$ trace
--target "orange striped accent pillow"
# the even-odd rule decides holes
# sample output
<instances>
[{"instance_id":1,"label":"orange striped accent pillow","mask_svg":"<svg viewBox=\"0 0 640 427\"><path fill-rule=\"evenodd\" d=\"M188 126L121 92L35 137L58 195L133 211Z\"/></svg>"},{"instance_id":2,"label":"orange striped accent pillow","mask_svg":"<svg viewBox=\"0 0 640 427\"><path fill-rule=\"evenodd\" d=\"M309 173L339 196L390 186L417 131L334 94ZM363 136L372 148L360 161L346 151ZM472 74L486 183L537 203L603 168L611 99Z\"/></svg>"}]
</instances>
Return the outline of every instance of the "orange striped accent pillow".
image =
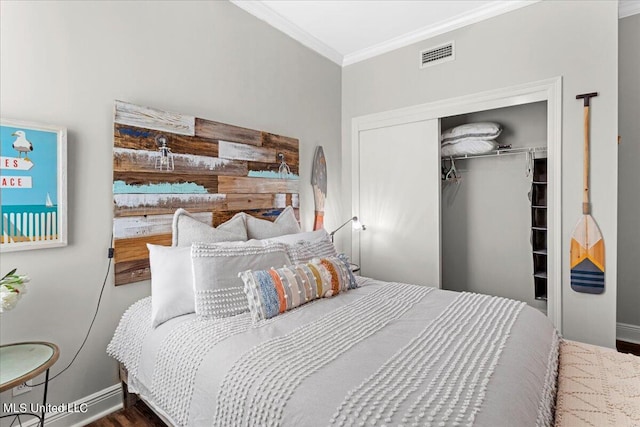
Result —
<instances>
[{"instance_id":1,"label":"orange striped accent pillow","mask_svg":"<svg viewBox=\"0 0 640 427\"><path fill-rule=\"evenodd\" d=\"M341 292L358 287L345 257L329 257L320 259L316 258L307 263L255 271L249 270L239 274L244 283L244 291L247 296L249 308L254 322L270 318L291 309L295 308L315 299L334 296Z\"/></svg>"}]
</instances>

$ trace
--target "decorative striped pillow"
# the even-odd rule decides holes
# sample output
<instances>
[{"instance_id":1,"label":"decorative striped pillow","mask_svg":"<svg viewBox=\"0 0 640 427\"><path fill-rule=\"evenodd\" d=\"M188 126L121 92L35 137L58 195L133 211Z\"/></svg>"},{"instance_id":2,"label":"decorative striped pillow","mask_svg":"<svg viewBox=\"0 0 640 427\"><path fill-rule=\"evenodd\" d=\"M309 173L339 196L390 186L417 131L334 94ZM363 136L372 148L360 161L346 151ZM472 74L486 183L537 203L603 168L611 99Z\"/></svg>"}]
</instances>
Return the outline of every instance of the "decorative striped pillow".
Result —
<instances>
[{"instance_id":1,"label":"decorative striped pillow","mask_svg":"<svg viewBox=\"0 0 640 427\"><path fill-rule=\"evenodd\" d=\"M333 296L341 292L358 287L348 264L343 257L330 257L328 258L314 258L311 262L265 270L253 271L249 270L239 274L244 283L244 290L246 294L250 311L254 322L271 318L315 299Z\"/></svg>"},{"instance_id":2,"label":"decorative striped pillow","mask_svg":"<svg viewBox=\"0 0 640 427\"><path fill-rule=\"evenodd\" d=\"M312 258L322 258L335 257L338 255L334 245L329 238L321 239L314 241L301 240L293 244L287 245L287 253L293 264L309 262Z\"/></svg>"},{"instance_id":3,"label":"decorative striped pillow","mask_svg":"<svg viewBox=\"0 0 640 427\"><path fill-rule=\"evenodd\" d=\"M334 257L339 255L330 239L330 236L325 229L320 229L314 231L285 235L267 239L269 241L281 242L287 244L287 253L293 264L305 263L316 257L321 258Z\"/></svg>"}]
</instances>

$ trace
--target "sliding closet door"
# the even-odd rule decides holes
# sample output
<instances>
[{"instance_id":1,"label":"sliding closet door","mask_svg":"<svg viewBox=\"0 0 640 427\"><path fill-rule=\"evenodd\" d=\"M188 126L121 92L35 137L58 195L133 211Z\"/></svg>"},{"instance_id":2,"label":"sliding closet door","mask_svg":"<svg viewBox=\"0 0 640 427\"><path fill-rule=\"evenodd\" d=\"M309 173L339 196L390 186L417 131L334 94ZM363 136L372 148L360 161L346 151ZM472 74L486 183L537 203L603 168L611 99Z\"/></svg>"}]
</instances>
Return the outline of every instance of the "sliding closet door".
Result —
<instances>
[{"instance_id":1,"label":"sliding closet door","mask_svg":"<svg viewBox=\"0 0 640 427\"><path fill-rule=\"evenodd\" d=\"M361 131L359 135L359 198L354 202L359 203L359 214L367 229L359 234L359 255L361 275L389 281L398 281L440 287L440 175L439 146L439 120L435 119Z\"/></svg>"}]
</instances>

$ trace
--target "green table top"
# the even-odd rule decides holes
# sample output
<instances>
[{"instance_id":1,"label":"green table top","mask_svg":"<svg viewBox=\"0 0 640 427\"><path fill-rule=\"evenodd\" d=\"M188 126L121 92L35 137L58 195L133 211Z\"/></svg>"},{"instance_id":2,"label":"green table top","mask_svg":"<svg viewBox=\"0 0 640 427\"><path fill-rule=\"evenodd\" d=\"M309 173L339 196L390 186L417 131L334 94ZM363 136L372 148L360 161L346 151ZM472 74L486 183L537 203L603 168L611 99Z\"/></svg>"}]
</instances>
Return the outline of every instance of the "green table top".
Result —
<instances>
[{"instance_id":1,"label":"green table top","mask_svg":"<svg viewBox=\"0 0 640 427\"><path fill-rule=\"evenodd\" d=\"M19 343L0 346L0 388L4 391L6 385L13 382L18 379L23 377L22 382L32 378L36 376L51 366L57 360L58 354L58 350L56 346L52 344L43 342L30 342L28 343Z\"/></svg>"}]
</instances>

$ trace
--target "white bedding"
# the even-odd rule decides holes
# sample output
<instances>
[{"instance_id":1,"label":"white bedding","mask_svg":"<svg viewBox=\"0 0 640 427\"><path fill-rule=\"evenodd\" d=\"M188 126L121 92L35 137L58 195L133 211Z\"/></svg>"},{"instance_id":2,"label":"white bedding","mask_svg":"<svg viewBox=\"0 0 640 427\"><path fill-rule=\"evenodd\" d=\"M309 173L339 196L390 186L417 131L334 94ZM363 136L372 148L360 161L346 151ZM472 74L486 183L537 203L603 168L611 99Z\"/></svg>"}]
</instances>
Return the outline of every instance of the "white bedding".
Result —
<instances>
[{"instance_id":1,"label":"white bedding","mask_svg":"<svg viewBox=\"0 0 640 427\"><path fill-rule=\"evenodd\" d=\"M358 278L362 287L331 298L318 300L253 326L248 313L221 320L201 320L192 314L170 320L155 329L151 328L151 306L149 297L138 302L125 313L107 352L123 363L129 371L129 390L140 394L176 426L276 425L293 426L365 425L552 425L557 365L558 335L545 316L521 303L506 299Z\"/></svg>"}]
</instances>

